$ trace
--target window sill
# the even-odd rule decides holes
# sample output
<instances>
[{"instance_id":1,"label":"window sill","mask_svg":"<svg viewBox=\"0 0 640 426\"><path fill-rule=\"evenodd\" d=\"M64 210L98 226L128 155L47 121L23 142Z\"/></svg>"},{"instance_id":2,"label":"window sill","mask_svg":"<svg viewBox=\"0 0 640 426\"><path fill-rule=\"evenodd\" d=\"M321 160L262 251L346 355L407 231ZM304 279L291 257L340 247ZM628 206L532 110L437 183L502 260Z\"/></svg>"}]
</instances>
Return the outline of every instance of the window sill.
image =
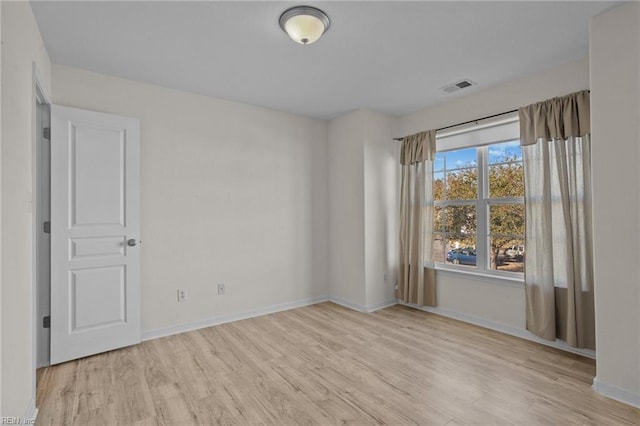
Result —
<instances>
[{"instance_id":1,"label":"window sill","mask_svg":"<svg viewBox=\"0 0 640 426\"><path fill-rule=\"evenodd\" d=\"M496 273L492 273L484 271L479 271L468 269L464 267L458 267L441 264L435 264L433 268L437 271L444 271L448 273L461 274L493 279L499 281L504 281L504 284L520 287L524 286L524 275L521 276Z\"/></svg>"}]
</instances>

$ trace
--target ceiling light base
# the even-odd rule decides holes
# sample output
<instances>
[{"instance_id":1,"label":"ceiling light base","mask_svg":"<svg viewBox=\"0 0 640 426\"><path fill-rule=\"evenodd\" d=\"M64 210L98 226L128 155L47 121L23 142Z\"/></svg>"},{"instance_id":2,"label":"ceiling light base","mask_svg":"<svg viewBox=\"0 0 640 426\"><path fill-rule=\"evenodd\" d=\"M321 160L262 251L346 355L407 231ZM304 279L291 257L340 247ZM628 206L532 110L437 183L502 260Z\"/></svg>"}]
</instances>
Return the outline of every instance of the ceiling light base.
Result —
<instances>
[{"instance_id":1,"label":"ceiling light base","mask_svg":"<svg viewBox=\"0 0 640 426\"><path fill-rule=\"evenodd\" d=\"M294 41L303 45L315 43L330 27L330 21L327 15L319 9L309 6L296 6L285 11L280 17L279 22L280 26L289 36Z\"/></svg>"}]
</instances>

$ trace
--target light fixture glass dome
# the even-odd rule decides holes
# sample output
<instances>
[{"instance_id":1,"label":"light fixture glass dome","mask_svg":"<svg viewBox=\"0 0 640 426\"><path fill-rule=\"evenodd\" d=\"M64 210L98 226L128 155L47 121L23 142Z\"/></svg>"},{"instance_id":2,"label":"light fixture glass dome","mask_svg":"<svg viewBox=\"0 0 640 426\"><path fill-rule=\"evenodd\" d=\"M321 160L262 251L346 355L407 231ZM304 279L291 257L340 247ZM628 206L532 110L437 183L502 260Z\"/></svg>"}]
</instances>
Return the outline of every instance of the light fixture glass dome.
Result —
<instances>
[{"instance_id":1,"label":"light fixture glass dome","mask_svg":"<svg viewBox=\"0 0 640 426\"><path fill-rule=\"evenodd\" d=\"M297 6L286 11L282 14L279 21L281 27L289 36L294 41L301 44L310 44L315 42L326 32L330 25L329 17L321 10L308 6Z\"/></svg>"}]
</instances>

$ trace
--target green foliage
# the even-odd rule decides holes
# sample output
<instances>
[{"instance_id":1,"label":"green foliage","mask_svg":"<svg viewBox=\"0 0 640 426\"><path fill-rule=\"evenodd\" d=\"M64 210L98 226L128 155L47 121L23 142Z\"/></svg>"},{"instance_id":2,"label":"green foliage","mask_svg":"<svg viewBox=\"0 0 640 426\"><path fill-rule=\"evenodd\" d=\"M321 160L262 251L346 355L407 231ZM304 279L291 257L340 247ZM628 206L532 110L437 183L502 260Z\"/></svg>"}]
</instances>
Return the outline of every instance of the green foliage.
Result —
<instances>
[{"instance_id":1,"label":"green foliage","mask_svg":"<svg viewBox=\"0 0 640 426\"><path fill-rule=\"evenodd\" d=\"M524 236L525 230L525 213L523 204L506 204L504 205L492 205L489 210L490 234L494 236L490 240L491 250L491 268L496 269L500 256L504 256L508 247L523 244L523 239L516 236ZM524 174L523 163L519 162L493 166L489 167L489 192L491 198L512 197L524 197ZM509 161L514 159L505 159Z\"/></svg>"},{"instance_id":2,"label":"green foliage","mask_svg":"<svg viewBox=\"0 0 640 426\"><path fill-rule=\"evenodd\" d=\"M524 172L522 163L511 163L489 167L489 190L491 198L508 197L524 197Z\"/></svg>"},{"instance_id":3,"label":"green foliage","mask_svg":"<svg viewBox=\"0 0 640 426\"><path fill-rule=\"evenodd\" d=\"M447 173L447 184L446 193L447 199L454 200L475 199L478 195L478 173L477 168L472 168L470 169L464 169Z\"/></svg>"}]
</instances>

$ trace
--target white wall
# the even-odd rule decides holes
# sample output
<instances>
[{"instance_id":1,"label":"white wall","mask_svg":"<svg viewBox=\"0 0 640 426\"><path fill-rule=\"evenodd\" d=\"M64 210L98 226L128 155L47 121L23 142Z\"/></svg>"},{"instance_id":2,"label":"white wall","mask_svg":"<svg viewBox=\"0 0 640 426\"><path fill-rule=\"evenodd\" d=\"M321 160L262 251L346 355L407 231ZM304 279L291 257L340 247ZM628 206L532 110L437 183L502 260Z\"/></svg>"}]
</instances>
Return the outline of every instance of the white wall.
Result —
<instances>
[{"instance_id":1,"label":"white wall","mask_svg":"<svg viewBox=\"0 0 640 426\"><path fill-rule=\"evenodd\" d=\"M364 111L358 110L329 121L328 143L329 149L328 161L329 179L329 263L330 267L329 278L330 285L329 290L330 297L341 303L361 309L366 305L365 272L364 201Z\"/></svg>"},{"instance_id":2,"label":"white wall","mask_svg":"<svg viewBox=\"0 0 640 426\"><path fill-rule=\"evenodd\" d=\"M308 302L328 295L327 122L159 87L55 65L52 73L54 103L141 118L141 257L143 333L170 328L178 324L200 322L212 318L254 311L276 305ZM188 290L188 302L178 303L175 292L179 287ZM217 296L217 283L226 283L226 296Z\"/></svg>"},{"instance_id":3,"label":"white wall","mask_svg":"<svg viewBox=\"0 0 640 426\"><path fill-rule=\"evenodd\" d=\"M471 317L481 319L521 330L525 330L525 295L523 285L517 282L503 280L499 282L481 276L445 271L437 271L437 295L438 307L457 313L462 313Z\"/></svg>"},{"instance_id":4,"label":"white wall","mask_svg":"<svg viewBox=\"0 0 640 426\"><path fill-rule=\"evenodd\" d=\"M482 90L466 96L459 96L444 104L427 108L410 115L399 118L397 136L403 136L430 129L438 128L516 109L521 106L584 89L589 88L589 73L587 58L583 60L563 65L550 70ZM438 310L469 319L504 330L523 335L529 335L525 330L525 298L523 285L516 282L446 271L436 271Z\"/></svg>"},{"instance_id":5,"label":"white wall","mask_svg":"<svg viewBox=\"0 0 640 426\"><path fill-rule=\"evenodd\" d=\"M640 262L640 174L638 164L640 160L640 3L630 3L617 7L592 19L590 30L591 102L593 145L594 254L596 319L597 369L596 389L610 396L640 406Z\"/></svg>"},{"instance_id":6,"label":"white wall","mask_svg":"<svg viewBox=\"0 0 640 426\"><path fill-rule=\"evenodd\" d=\"M364 125L364 183L365 203L364 207L365 237L365 277L366 297L365 303L368 309L386 305L395 300L395 285L397 278L399 196L398 198L399 180L399 143L393 140L392 133L396 118L366 109L363 113Z\"/></svg>"},{"instance_id":7,"label":"white wall","mask_svg":"<svg viewBox=\"0 0 640 426\"><path fill-rule=\"evenodd\" d=\"M391 139L396 118L377 112L361 109L329 121L329 129L330 259L330 299L362 311L369 311L395 302L395 277L397 266L397 234L398 144Z\"/></svg>"},{"instance_id":8,"label":"white wall","mask_svg":"<svg viewBox=\"0 0 640 426\"><path fill-rule=\"evenodd\" d=\"M2 206L1 229L1 285L1 326L2 416L23 416L32 414L35 394L34 351L34 327L32 268L32 220L31 201L32 179L32 135L34 111L32 69L34 61L41 77L44 90L50 92L50 63L28 2L1 2L2 14L2 69L1 73L2 85L1 131L2 135L1 158L1 200Z\"/></svg>"}]
</instances>

